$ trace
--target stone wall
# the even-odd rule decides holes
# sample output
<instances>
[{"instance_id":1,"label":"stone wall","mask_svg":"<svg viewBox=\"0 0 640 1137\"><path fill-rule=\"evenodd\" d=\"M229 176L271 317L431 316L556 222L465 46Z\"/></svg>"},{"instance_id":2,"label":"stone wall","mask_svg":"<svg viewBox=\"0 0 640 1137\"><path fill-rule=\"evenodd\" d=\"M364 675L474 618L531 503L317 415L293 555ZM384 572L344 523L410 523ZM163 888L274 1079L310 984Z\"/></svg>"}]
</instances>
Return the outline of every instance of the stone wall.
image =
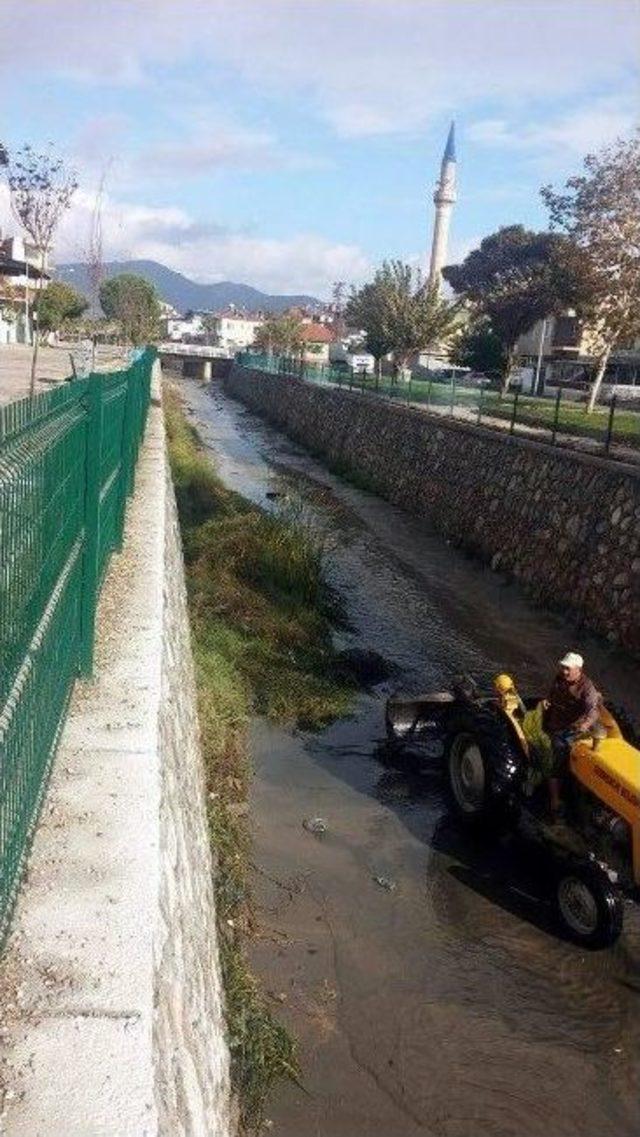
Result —
<instances>
[{"instance_id":1,"label":"stone wall","mask_svg":"<svg viewBox=\"0 0 640 1137\"><path fill-rule=\"evenodd\" d=\"M161 408L155 401L138 465L135 493L128 510L124 549L111 563L100 602L94 682L77 683L61 739L8 945L0 966L0 1132L19 1137L227 1137L232 1132L227 1051L217 947L212 873L182 565L173 492L169 478Z\"/></svg>"},{"instance_id":2,"label":"stone wall","mask_svg":"<svg viewBox=\"0 0 640 1137\"><path fill-rule=\"evenodd\" d=\"M557 448L390 403L379 398L303 382L295 378L250 371L234 365L225 388L337 470L363 478L377 493L417 514L428 515L445 536L518 581L534 601L563 612L635 654L640 654L640 471L618 463Z\"/></svg>"},{"instance_id":3,"label":"stone wall","mask_svg":"<svg viewBox=\"0 0 640 1137\"><path fill-rule=\"evenodd\" d=\"M165 495L165 545L163 595L164 616L159 731L161 785L160 808L160 840L161 858L158 925L155 941L155 1001L154 1040L156 1095L159 1115L158 1137L210 1137L228 1132L228 1058L224 1034L221 987L216 945L215 905L210 843L206 816L204 774L201 757L183 561L174 492L167 467Z\"/></svg>"}]
</instances>

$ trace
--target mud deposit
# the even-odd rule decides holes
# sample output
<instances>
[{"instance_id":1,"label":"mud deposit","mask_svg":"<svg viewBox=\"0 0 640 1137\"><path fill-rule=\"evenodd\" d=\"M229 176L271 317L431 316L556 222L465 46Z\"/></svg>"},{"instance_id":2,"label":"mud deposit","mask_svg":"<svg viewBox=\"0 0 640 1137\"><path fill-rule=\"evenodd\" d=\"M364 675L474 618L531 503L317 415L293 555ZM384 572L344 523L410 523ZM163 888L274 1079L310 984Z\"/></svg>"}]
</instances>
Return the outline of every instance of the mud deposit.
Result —
<instances>
[{"instance_id":1,"label":"mud deposit","mask_svg":"<svg viewBox=\"0 0 640 1137\"><path fill-rule=\"evenodd\" d=\"M640 921L636 910L628 910L624 936L613 951L587 954L558 938L536 884L535 867L511 848L470 840L448 814L437 748L419 761L390 765L383 743L383 703L390 690L438 688L463 669L484 677L497 669L514 672L523 691L545 691L556 658L569 646L583 649L591 673L608 694L638 716L639 670L555 620L530 610L500 579L447 547L428 525L334 477L291 443L227 398L185 381L182 388L202 436L214 451L227 484L272 509L287 499L301 505L325 538L330 580L345 601L353 632L342 636L345 647L373 648L394 667L394 678L361 695L354 715L317 735L295 734L256 720L251 733L255 776L251 805L255 846L255 889L262 932L253 952L254 967L299 1039L306 1091L285 1085L271 1103L272 1131L284 1137L579 1137L631 1137L640 1127ZM326 831L315 833L302 822L316 817L326 821Z\"/></svg>"}]
</instances>

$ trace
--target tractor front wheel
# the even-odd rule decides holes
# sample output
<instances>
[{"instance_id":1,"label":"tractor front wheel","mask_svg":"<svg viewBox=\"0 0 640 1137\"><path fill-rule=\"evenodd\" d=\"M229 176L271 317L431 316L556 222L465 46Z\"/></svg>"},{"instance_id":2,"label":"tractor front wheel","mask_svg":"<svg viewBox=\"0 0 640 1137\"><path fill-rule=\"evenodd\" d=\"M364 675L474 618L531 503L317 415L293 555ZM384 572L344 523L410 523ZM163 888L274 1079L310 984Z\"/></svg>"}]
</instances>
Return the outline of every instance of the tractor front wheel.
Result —
<instances>
[{"instance_id":1,"label":"tractor front wheel","mask_svg":"<svg viewBox=\"0 0 640 1137\"><path fill-rule=\"evenodd\" d=\"M588 948L601 948L611 946L619 938L623 926L624 902L621 893L610 880L606 872L600 865L590 862L581 863L563 868L558 874L555 891L555 905L557 917L562 928L576 942Z\"/></svg>"}]
</instances>

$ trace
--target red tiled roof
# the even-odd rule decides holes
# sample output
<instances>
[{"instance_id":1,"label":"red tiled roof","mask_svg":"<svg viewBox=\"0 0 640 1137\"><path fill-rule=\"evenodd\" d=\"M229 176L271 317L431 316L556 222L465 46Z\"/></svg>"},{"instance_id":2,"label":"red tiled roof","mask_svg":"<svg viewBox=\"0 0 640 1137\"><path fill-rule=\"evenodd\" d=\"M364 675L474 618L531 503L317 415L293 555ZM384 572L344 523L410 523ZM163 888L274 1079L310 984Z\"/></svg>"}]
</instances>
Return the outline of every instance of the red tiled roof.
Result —
<instances>
[{"instance_id":1,"label":"red tiled roof","mask_svg":"<svg viewBox=\"0 0 640 1137\"><path fill-rule=\"evenodd\" d=\"M303 324L299 332L300 337L304 342L321 343L332 343L335 337L332 331L325 326L317 323L313 323Z\"/></svg>"}]
</instances>

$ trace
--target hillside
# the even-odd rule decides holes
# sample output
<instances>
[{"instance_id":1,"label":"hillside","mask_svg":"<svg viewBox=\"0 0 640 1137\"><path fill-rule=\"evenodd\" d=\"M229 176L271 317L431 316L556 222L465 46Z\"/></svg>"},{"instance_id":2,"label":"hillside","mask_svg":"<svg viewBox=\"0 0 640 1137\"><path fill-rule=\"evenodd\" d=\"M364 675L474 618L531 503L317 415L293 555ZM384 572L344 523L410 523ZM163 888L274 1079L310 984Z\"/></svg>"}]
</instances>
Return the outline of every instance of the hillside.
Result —
<instances>
[{"instance_id":1,"label":"hillside","mask_svg":"<svg viewBox=\"0 0 640 1137\"><path fill-rule=\"evenodd\" d=\"M219 310L231 305L253 311L258 310L278 312L295 305L319 307L320 303L316 298L305 295L269 295L247 285L227 281L207 284L195 282L157 262L149 260L131 260L120 262L111 262L105 265L106 276L111 277L125 272L138 274L153 284L162 299L173 306L181 313L191 310ZM86 264L77 262L59 265L56 275L88 296L89 292Z\"/></svg>"}]
</instances>

